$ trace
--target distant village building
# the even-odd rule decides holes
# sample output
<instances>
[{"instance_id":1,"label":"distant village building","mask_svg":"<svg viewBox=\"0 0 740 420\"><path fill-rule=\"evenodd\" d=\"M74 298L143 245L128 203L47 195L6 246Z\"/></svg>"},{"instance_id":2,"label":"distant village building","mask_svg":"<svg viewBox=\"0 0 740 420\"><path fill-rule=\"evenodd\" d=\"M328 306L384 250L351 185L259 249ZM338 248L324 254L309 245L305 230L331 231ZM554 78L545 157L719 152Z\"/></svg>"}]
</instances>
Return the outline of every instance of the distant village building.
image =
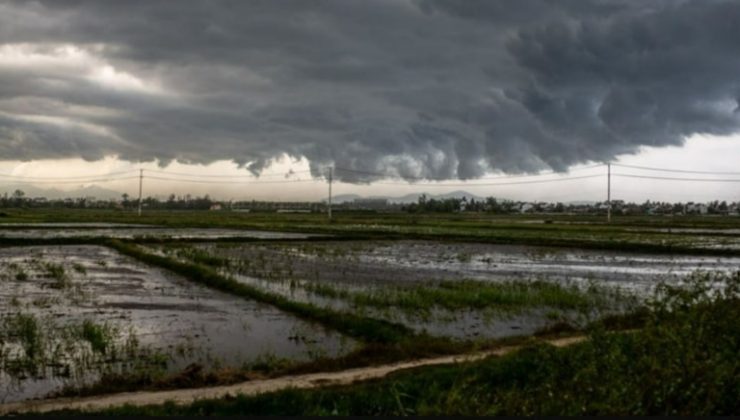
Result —
<instances>
[{"instance_id":1,"label":"distant village building","mask_svg":"<svg viewBox=\"0 0 740 420\"><path fill-rule=\"evenodd\" d=\"M352 208L358 210L383 210L388 208L388 199L380 198L357 198L352 201Z\"/></svg>"},{"instance_id":2,"label":"distant village building","mask_svg":"<svg viewBox=\"0 0 740 420\"><path fill-rule=\"evenodd\" d=\"M704 215L707 214L709 209L707 205L700 203L688 203L685 208L685 213L688 214L700 214Z\"/></svg>"},{"instance_id":3,"label":"distant village building","mask_svg":"<svg viewBox=\"0 0 740 420\"><path fill-rule=\"evenodd\" d=\"M219 203L215 203L210 206L209 210L214 211L218 211L222 210L222 205Z\"/></svg>"}]
</instances>

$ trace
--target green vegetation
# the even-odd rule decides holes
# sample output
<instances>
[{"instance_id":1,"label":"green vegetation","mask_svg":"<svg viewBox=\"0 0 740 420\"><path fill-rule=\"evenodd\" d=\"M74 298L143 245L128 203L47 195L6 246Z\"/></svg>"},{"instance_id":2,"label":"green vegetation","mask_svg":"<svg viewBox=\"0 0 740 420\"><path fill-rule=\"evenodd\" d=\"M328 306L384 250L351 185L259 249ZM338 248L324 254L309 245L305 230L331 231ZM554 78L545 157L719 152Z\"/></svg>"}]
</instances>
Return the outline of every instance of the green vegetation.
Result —
<instances>
[{"instance_id":1,"label":"green vegetation","mask_svg":"<svg viewBox=\"0 0 740 420\"><path fill-rule=\"evenodd\" d=\"M42 357L44 352L43 343L44 338L38 321L35 316L21 313L5 317L4 321L2 337L4 342L13 340L19 343L24 353L23 359L28 362L32 362Z\"/></svg>"},{"instance_id":2,"label":"green vegetation","mask_svg":"<svg viewBox=\"0 0 740 420\"><path fill-rule=\"evenodd\" d=\"M580 316L587 320L609 312L629 310L637 305L636 296L613 287L600 286L593 280L582 286L575 283L520 279L496 282L460 279L444 281L417 279L391 284L385 282L388 273L376 278L366 276L362 286L343 284L342 278L351 278L360 253L371 253L372 249L351 249L358 246L357 242L320 243L310 242L285 242L266 245L197 246L181 243L152 247L153 251L184 261L207 265L227 276L237 274L259 279L249 284L262 290L275 290L289 298L342 309L349 307L363 314L409 325L408 319L449 322L462 312L474 311L488 322L494 317L536 311L548 311L548 319L555 320ZM441 258L470 261L474 254L470 252L455 253L440 243ZM379 242L367 241L362 244L384 247L393 242ZM309 292L307 297L293 295L295 291Z\"/></svg>"},{"instance_id":3,"label":"green vegetation","mask_svg":"<svg viewBox=\"0 0 740 420\"><path fill-rule=\"evenodd\" d=\"M339 288L323 283L308 283L303 286L310 292L327 297L349 300L357 307L369 306L379 308L395 307L411 313L424 313L436 307L451 311L470 309L490 309L500 312L518 312L525 308L553 308L563 310L589 311L597 309L605 309L626 303L631 298L613 289L591 285L585 291L574 285L562 285L557 283L542 281L507 281L498 283L470 280L444 281L434 284L412 287L389 287L375 288L370 291L351 291Z\"/></svg>"},{"instance_id":4,"label":"green vegetation","mask_svg":"<svg viewBox=\"0 0 740 420\"><path fill-rule=\"evenodd\" d=\"M156 355L148 349L140 347L135 337L105 323L99 324L87 318L79 323L59 324L51 317L42 317L29 313L17 313L0 317L0 371L13 381L20 381L30 376L36 379L51 377L69 380L73 383L84 380L89 373L99 374L115 370L122 363L132 363L136 365L150 365Z\"/></svg>"},{"instance_id":5,"label":"green vegetation","mask_svg":"<svg viewBox=\"0 0 740 420\"><path fill-rule=\"evenodd\" d=\"M2 219L2 223L130 223L156 225L174 227L212 227L235 228L282 227L275 230L289 230L290 226L319 225L328 225L326 214L309 214L262 212L243 213L239 212L177 211L155 210L145 211L140 217L134 211L95 209L19 209L5 211L6 215ZM659 216L642 215L638 216L627 216L614 214L611 224L607 225L604 216L576 214L569 215L547 214L498 215L484 213L424 214L357 212L348 213L334 211L334 223L340 225L354 224L359 225L452 225L469 226L485 224L494 224L504 226L526 222L531 226L538 227L529 223L548 221L555 225L577 222L576 228L595 228L636 226L647 228L660 227L683 228L737 228L740 223L738 218L733 216L717 217L694 215Z\"/></svg>"},{"instance_id":6,"label":"green vegetation","mask_svg":"<svg viewBox=\"0 0 740 420\"><path fill-rule=\"evenodd\" d=\"M399 323L373 317L390 308L420 315L433 308L455 313L471 310L514 312L523 309L541 309L550 321L561 320L559 311L587 312L607 308L634 308L627 296L594 286L587 288L538 281L491 283L472 280L430 282L429 287L382 286L365 289L343 288L318 280L326 274L287 263L291 256L270 259L271 245L249 259L225 258L228 252L210 252L180 245L190 242L148 237L127 241L93 238L17 239L0 237L0 245L96 244L109 246L142 262L170 270L200 284L247 299L259 301L359 340L361 345L349 354L334 358L317 353L310 362L293 362L267 355L246 365L211 371L195 364L182 372L166 373L167 355L141 350L134 335L107 324L79 319L69 325L57 325L52 318L37 315L50 304L50 298L19 299L13 296L9 308L18 313L0 319L0 372L14 379L71 378L64 395L210 385L295 373L336 370L495 346L501 342L452 340L420 334ZM539 344L514 355L464 365L422 369L367 384L310 391L288 391L262 396L198 402L186 407L165 406L108 410L106 414L689 414L737 414L740 389L738 310L738 273L732 277L710 276L695 280L686 288L661 287L646 310L603 318L603 324L589 328L590 341L562 350ZM289 245L320 258L350 261L365 249L353 250L358 243L373 247L377 240L416 239L677 253L740 256L740 233L740 217L617 217L609 226L597 217L541 216L496 216L477 214L337 214L333 223L326 223L325 215L281 214L242 214L223 212L145 212L141 218L121 211L9 211L3 222L131 222L172 227L214 227L330 234L335 236L294 240L220 239L221 248L240 241ZM28 272L9 264L1 275L5 280L51 279L42 285L64 290L54 300L81 293L86 267L78 263L48 264L33 255ZM304 302L237 281L228 274L243 272L273 281L288 282L313 294L349 302L357 311L334 309ZM711 233L656 230L678 227L720 229ZM573 326L557 323L547 333L574 334ZM157 255L136 244L164 244L165 255ZM471 261L472 253L444 255L460 263ZM630 334L613 332L644 325L644 329ZM327 240L344 242L347 246L322 246ZM92 371L96 383L81 381ZM511 341L528 342L536 339L520 337ZM364 306L380 310L363 312ZM105 268L106 260L95 262ZM0 225L0 231L14 227Z\"/></svg>"},{"instance_id":7,"label":"green vegetation","mask_svg":"<svg viewBox=\"0 0 740 420\"><path fill-rule=\"evenodd\" d=\"M76 262L72 264L72 267L74 271L80 274L85 275L87 274L87 270L85 266L79 263Z\"/></svg>"},{"instance_id":8,"label":"green vegetation","mask_svg":"<svg viewBox=\"0 0 740 420\"><path fill-rule=\"evenodd\" d=\"M17 271L15 275L15 279L18 281L25 281L29 279L28 275L25 271L19 270L21 271Z\"/></svg>"},{"instance_id":9,"label":"green vegetation","mask_svg":"<svg viewBox=\"0 0 740 420\"><path fill-rule=\"evenodd\" d=\"M330 234L357 239L421 239L466 241L509 244L579 247L597 249L717 255L740 255L740 233L722 230L740 228L740 217L664 216L615 216L612 223L606 224L603 217L580 215L494 215L478 213L444 214L411 214L336 213L333 223L328 223L324 214L288 214L188 211L148 211L140 217L131 212L108 210L46 210L30 209L22 211L9 211L3 222L14 223L59 222L99 222L134 223L173 227L231 228ZM96 238L59 238L36 243L88 243ZM681 228L699 228L720 230L711 234L703 232L680 231ZM0 243L18 243L14 238L0 238Z\"/></svg>"},{"instance_id":10,"label":"green vegetation","mask_svg":"<svg viewBox=\"0 0 740 420\"><path fill-rule=\"evenodd\" d=\"M242 370L249 372L257 372L269 374L288 370L294 367L295 363L289 359L284 358L280 358L270 353L268 353L260 356L251 362L242 366Z\"/></svg>"},{"instance_id":11,"label":"green vegetation","mask_svg":"<svg viewBox=\"0 0 740 420\"><path fill-rule=\"evenodd\" d=\"M185 406L166 404L139 408L127 406L86 414L144 415L466 415L737 415L740 411L740 323L740 272L730 276L720 274L697 276L684 287L660 286L650 304L644 328L632 333L609 333L597 326L590 331L590 341L559 349L545 345L536 345L506 356L468 364L418 369L397 374L383 380L345 387L332 387L314 390L289 390L257 396L204 400ZM76 412L56 412L51 415L80 414Z\"/></svg>"},{"instance_id":12,"label":"green vegetation","mask_svg":"<svg viewBox=\"0 0 740 420\"><path fill-rule=\"evenodd\" d=\"M112 344L118 331L107 324L97 324L90 320L86 319L83 322L79 331L79 334L81 338L89 343L93 351L98 353L105 354Z\"/></svg>"},{"instance_id":13,"label":"green vegetation","mask_svg":"<svg viewBox=\"0 0 740 420\"><path fill-rule=\"evenodd\" d=\"M53 279L52 287L58 289L65 289L71 286L71 281L65 270L64 266L60 264L50 263L45 263L44 266L45 272L45 276Z\"/></svg>"},{"instance_id":14,"label":"green vegetation","mask_svg":"<svg viewBox=\"0 0 740 420\"><path fill-rule=\"evenodd\" d=\"M393 343L401 341L410 337L412 333L409 329L401 325L344 312L340 313L332 310L305 303L295 302L279 295L273 294L239 282L231 278L222 275L210 267L201 264L187 263L148 253L134 245L112 240L108 244L118 251L147 263L165 268L210 287L236 295L270 304L280 309L305 319L316 322L353 337L372 342L387 343Z\"/></svg>"}]
</instances>

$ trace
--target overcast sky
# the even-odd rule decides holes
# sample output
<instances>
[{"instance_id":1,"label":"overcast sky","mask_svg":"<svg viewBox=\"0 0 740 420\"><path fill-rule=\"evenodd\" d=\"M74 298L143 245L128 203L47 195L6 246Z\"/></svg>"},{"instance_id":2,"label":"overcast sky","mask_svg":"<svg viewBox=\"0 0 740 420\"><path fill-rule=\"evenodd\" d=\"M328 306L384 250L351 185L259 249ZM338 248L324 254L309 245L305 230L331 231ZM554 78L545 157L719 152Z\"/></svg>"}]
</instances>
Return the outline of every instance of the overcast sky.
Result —
<instances>
[{"instance_id":1,"label":"overcast sky","mask_svg":"<svg viewBox=\"0 0 740 420\"><path fill-rule=\"evenodd\" d=\"M574 176L604 173L604 168L578 169L608 161L660 167L732 172L740 161L740 35L740 1L483 0L261 1L73 1L0 1L0 173L33 177L75 176L143 168L198 174L262 174L259 181L287 180L282 174L292 168L295 182L320 177L328 165L350 170L336 170L339 193L400 195L415 191L443 192L461 188L476 194L547 200L603 199L605 178L593 178L532 186L475 187L492 176L556 171ZM324 183L193 184L148 180L148 194L205 193L226 198L317 199L326 193ZM703 183L620 178L614 188L617 198L676 200L740 199L740 183ZM128 179L99 185L131 193L137 184ZM418 179L447 180L451 188L419 184ZM44 183L44 187L77 188L73 183ZM388 174L398 178L383 181L370 173ZM621 173L660 175L622 168Z\"/></svg>"}]
</instances>

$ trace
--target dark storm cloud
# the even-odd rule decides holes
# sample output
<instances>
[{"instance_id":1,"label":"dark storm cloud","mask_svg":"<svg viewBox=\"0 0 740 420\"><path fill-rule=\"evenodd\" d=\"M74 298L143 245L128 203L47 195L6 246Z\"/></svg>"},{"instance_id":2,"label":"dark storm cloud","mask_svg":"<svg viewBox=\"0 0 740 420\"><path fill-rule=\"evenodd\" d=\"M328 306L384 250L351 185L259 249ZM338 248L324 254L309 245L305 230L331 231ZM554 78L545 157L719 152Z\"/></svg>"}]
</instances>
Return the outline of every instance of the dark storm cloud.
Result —
<instances>
[{"instance_id":1,"label":"dark storm cloud","mask_svg":"<svg viewBox=\"0 0 740 420\"><path fill-rule=\"evenodd\" d=\"M323 164L416 177L470 179L493 169L516 172L553 168L561 171L579 162L608 160L616 154L633 152L643 145L677 145L693 133L730 134L740 129L738 114L740 43L736 28L740 18L740 1L556 1L538 0L507 2L469 0L285 1L54 1L0 3L0 149L3 160L82 156L93 160L113 153L125 159L204 163L228 158L257 172L281 154L308 158L316 175ZM339 172L337 176L352 180L368 179Z\"/></svg>"}]
</instances>

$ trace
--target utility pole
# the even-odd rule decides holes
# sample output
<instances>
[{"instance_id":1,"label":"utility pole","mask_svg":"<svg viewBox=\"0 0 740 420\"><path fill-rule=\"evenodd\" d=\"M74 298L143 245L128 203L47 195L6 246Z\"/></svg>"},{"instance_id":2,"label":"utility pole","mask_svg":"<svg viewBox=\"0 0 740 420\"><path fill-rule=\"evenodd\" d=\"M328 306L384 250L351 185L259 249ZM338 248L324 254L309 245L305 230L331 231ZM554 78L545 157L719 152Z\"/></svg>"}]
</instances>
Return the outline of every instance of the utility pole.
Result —
<instances>
[{"instance_id":1,"label":"utility pole","mask_svg":"<svg viewBox=\"0 0 740 420\"><path fill-rule=\"evenodd\" d=\"M611 221L611 166L609 161L607 164L608 173L607 174L607 208L607 222L610 223Z\"/></svg>"},{"instance_id":2,"label":"utility pole","mask_svg":"<svg viewBox=\"0 0 740 420\"><path fill-rule=\"evenodd\" d=\"M331 221L332 217L332 191L333 171L333 167L329 167L328 184L328 220Z\"/></svg>"},{"instance_id":3,"label":"utility pole","mask_svg":"<svg viewBox=\"0 0 740 420\"><path fill-rule=\"evenodd\" d=\"M142 199L143 179L143 169L140 169L139 185L138 206L138 216L141 216L142 212Z\"/></svg>"}]
</instances>

